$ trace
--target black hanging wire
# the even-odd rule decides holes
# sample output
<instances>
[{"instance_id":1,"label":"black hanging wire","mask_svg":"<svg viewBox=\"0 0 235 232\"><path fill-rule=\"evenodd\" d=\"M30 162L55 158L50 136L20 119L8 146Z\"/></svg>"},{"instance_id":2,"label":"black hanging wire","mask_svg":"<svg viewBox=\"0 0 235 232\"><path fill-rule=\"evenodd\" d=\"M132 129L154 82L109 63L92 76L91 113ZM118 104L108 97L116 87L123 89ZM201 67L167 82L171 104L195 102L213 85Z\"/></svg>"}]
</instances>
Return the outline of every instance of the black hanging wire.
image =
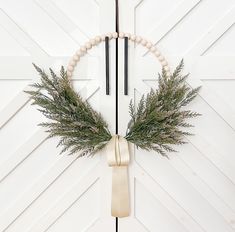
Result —
<instances>
[{"instance_id":1,"label":"black hanging wire","mask_svg":"<svg viewBox=\"0 0 235 232\"><path fill-rule=\"evenodd\" d=\"M110 75L109 70L109 37L106 36L105 39L105 55L106 71L106 95L109 95L110 93L110 79L109 81L110 76L109 73Z\"/></svg>"},{"instance_id":2,"label":"black hanging wire","mask_svg":"<svg viewBox=\"0 0 235 232\"><path fill-rule=\"evenodd\" d=\"M124 95L128 95L128 37L124 37Z\"/></svg>"},{"instance_id":3,"label":"black hanging wire","mask_svg":"<svg viewBox=\"0 0 235 232\"><path fill-rule=\"evenodd\" d=\"M118 37L117 37L115 46L116 48L116 69L115 71L116 75L115 79L116 77L116 89L115 87L116 95L115 93L116 97L116 103L115 101L116 107L116 134L118 134ZM115 0L115 19L116 23L115 28L117 33L119 33L119 4L118 0ZM118 219L116 216L116 232L118 232Z\"/></svg>"}]
</instances>

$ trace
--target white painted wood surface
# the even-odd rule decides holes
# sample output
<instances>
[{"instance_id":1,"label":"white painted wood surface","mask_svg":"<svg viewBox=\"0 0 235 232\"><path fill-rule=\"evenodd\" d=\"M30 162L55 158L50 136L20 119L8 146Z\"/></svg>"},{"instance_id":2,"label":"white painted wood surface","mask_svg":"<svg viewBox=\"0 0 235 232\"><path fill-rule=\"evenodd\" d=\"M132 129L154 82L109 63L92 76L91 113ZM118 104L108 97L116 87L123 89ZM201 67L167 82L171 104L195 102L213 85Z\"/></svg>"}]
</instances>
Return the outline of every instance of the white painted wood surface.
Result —
<instances>
[{"instance_id":1,"label":"white painted wood surface","mask_svg":"<svg viewBox=\"0 0 235 232\"><path fill-rule=\"evenodd\" d=\"M234 24L235 20L234 15L235 3L231 0L222 1L202 0L179 1L143 0L120 0L120 30L137 34L151 40L167 58L172 69L177 65L181 58L185 59L185 72L191 73L188 83L194 87L202 84L202 89L199 96L189 107L203 114L203 116L191 122L196 126L191 131L197 135L186 138L189 144L177 148L179 152L175 154L170 154L170 161L153 152L148 152L133 149L130 173L132 208L131 217L119 220L120 232L134 231L189 232L231 232L235 230L235 160L234 156L235 126L235 109L234 105L235 93L235 74L234 57L235 53L234 44L235 33ZM136 102L144 92L149 91L151 87L156 88L157 80L157 73L161 71L160 64L143 48L130 43L129 72L129 96L124 96L122 92L123 88L123 41L120 41L119 72L120 105L119 106L120 130L124 135L129 117L127 112L129 101L132 97Z\"/></svg>"},{"instance_id":2,"label":"white painted wood surface","mask_svg":"<svg viewBox=\"0 0 235 232\"><path fill-rule=\"evenodd\" d=\"M19 1L11 0L9 1L0 1L0 94L1 101L0 108L0 225L0 231L17 232L35 232L54 231L58 232L71 231L115 231L115 219L110 216L111 170L107 165L104 154L98 154L93 159L89 158L77 159L77 156L59 156L60 148L56 149L57 139L46 140L47 134L36 125L41 121L45 120L35 107L31 107L27 95L22 91L29 88L28 84L37 80L38 76L31 63L33 62L45 69L51 67L58 72L61 65L67 66L68 60L80 46L90 38L108 31L115 31L115 13L114 2L107 0L69 1L59 0L25 0ZM111 96L105 96L104 48L103 44L94 49L85 57L79 63L75 71L74 84L82 96L88 99L91 104L102 113L111 126L110 131L114 132L115 122L115 49L114 42L110 43L110 62Z\"/></svg>"},{"instance_id":3,"label":"white painted wood surface","mask_svg":"<svg viewBox=\"0 0 235 232\"><path fill-rule=\"evenodd\" d=\"M119 219L119 232L139 232L153 231L170 232L235 232L235 158L234 154L235 128L235 83L234 10L235 4L233 0L216 1L212 0L120 0L120 30L138 34L152 40L167 58L173 69L181 58L185 58L185 71L191 73L188 83L192 86L202 85L200 96L189 106L204 115L193 121L196 127L191 130L196 136L187 138L188 144L178 148L179 152L175 154L170 154L170 161L156 154L132 149L132 160L130 168L131 214L129 218ZM0 0L0 171L0 232L32 232L115 231L115 220L110 215L110 198L111 170L107 166L104 154L98 155L93 159L82 158L78 160L76 156L58 156L60 149L55 149L57 140L46 140L46 133L36 125L44 119L32 106L23 91L31 81L36 81L38 77L31 65L32 61L44 68L51 67L58 70L61 65L66 65L69 58L79 46L95 35L115 30L114 0L21 0ZM74 82L79 92L103 113L114 133L115 121L114 100L115 58L114 42L111 46L111 96L105 96L104 54L102 45L92 51L78 64ZM119 40L119 132L125 135L126 125L129 119L128 106L130 98L137 100L152 87L156 87L156 78L161 66L157 62L144 48L129 44L129 96L123 96L123 41Z\"/></svg>"}]
</instances>

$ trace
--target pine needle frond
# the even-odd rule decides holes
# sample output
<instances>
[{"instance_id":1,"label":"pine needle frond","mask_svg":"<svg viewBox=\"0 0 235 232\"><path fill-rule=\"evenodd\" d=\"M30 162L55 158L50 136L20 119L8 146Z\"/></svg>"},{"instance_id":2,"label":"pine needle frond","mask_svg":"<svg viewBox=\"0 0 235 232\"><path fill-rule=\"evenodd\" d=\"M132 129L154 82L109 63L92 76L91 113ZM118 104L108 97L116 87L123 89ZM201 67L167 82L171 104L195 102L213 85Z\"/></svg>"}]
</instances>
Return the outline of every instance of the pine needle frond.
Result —
<instances>
[{"instance_id":1,"label":"pine needle frond","mask_svg":"<svg viewBox=\"0 0 235 232\"><path fill-rule=\"evenodd\" d=\"M43 70L34 64L33 64L36 70L39 74L41 78L39 83L31 84L32 90L26 92L32 100L32 104L39 106L39 111L43 113L45 117L50 120L39 125L46 128L49 133L49 137L61 137L58 145L63 147L60 153L67 152L70 154L79 153L81 156L88 155L103 148L106 143L112 138L108 128L107 124L100 114L93 109L87 101L82 99L74 90L71 85L64 67L61 67L60 74L58 77L53 70L49 69L50 76Z\"/></svg>"},{"instance_id":2,"label":"pine needle frond","mask_svg":"<svg viewBox=\"0 0 235 232\"><path fill-rule=\"evenodd\" d=\"M165 70L163 69L161 74L158 75L158 89L154 90L152 89L147 95L143 95L139 103L136 107L136 111L133 103L130 107L132 116L135 111L134 115L136 115L135 120L133 120L133 116L131 118L125 138L129 141L135 144L139 148L147 150L153 150L166 157L168 152L176 152L170 145L180 145L185 143L184 136L193 135L187 131L183 131L179 128L188 128L194 126L185 121L189 118L193 118L199 116L199 113L188 110L184 110L184 106L188 105L197 95L200 89L200 87L192 89L185 83L188 75L181 75L184 65L183 59L180 63L176 68L172 75L168 76Z\"/></svg>"}]
</instances>

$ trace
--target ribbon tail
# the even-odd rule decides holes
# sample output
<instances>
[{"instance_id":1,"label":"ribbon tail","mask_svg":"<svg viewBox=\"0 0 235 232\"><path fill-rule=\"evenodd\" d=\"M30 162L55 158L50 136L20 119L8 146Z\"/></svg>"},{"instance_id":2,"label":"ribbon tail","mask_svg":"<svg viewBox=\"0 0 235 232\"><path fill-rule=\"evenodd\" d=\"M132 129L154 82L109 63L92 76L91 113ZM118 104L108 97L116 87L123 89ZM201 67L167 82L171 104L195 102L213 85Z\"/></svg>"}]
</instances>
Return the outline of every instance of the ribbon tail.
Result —
<instances>
[{"instance_id":1,"label":"ribbon tail","mask_svg":"<svg viewBox=\"0 0 235 232\"><path fill-rule=\"evenodd\" d=\"M128 175L128 166L113 166L112 175L112 199L111 212L112 216L117 217L125 217L129 216L130 212L129 192Z\"/></svg>"}]
</instances>

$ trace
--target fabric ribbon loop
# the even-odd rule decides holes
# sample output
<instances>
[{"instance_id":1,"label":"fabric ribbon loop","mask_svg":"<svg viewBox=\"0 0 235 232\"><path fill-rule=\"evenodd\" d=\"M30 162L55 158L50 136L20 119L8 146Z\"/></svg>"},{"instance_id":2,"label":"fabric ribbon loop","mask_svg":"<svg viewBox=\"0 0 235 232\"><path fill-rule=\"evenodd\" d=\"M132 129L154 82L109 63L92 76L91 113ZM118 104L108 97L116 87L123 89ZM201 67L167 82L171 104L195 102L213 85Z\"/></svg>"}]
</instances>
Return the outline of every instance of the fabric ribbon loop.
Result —
<instances>
[{"instance_id":1,"label":"fabric ribbon loop","mask_svg":"<svg viewBox=\"0 0 235 232\"><path fill-rule=\"evenodd\" d=\"M111 139L106 146L107 158L108 164L112 169L112 193L111 212L112 216L117 217L125 217L129 216L130 212L129 192L128 177L128 167L130 159L128 143L124 137L118 135L114 135Z\"/></svg>"}]
</instances>

